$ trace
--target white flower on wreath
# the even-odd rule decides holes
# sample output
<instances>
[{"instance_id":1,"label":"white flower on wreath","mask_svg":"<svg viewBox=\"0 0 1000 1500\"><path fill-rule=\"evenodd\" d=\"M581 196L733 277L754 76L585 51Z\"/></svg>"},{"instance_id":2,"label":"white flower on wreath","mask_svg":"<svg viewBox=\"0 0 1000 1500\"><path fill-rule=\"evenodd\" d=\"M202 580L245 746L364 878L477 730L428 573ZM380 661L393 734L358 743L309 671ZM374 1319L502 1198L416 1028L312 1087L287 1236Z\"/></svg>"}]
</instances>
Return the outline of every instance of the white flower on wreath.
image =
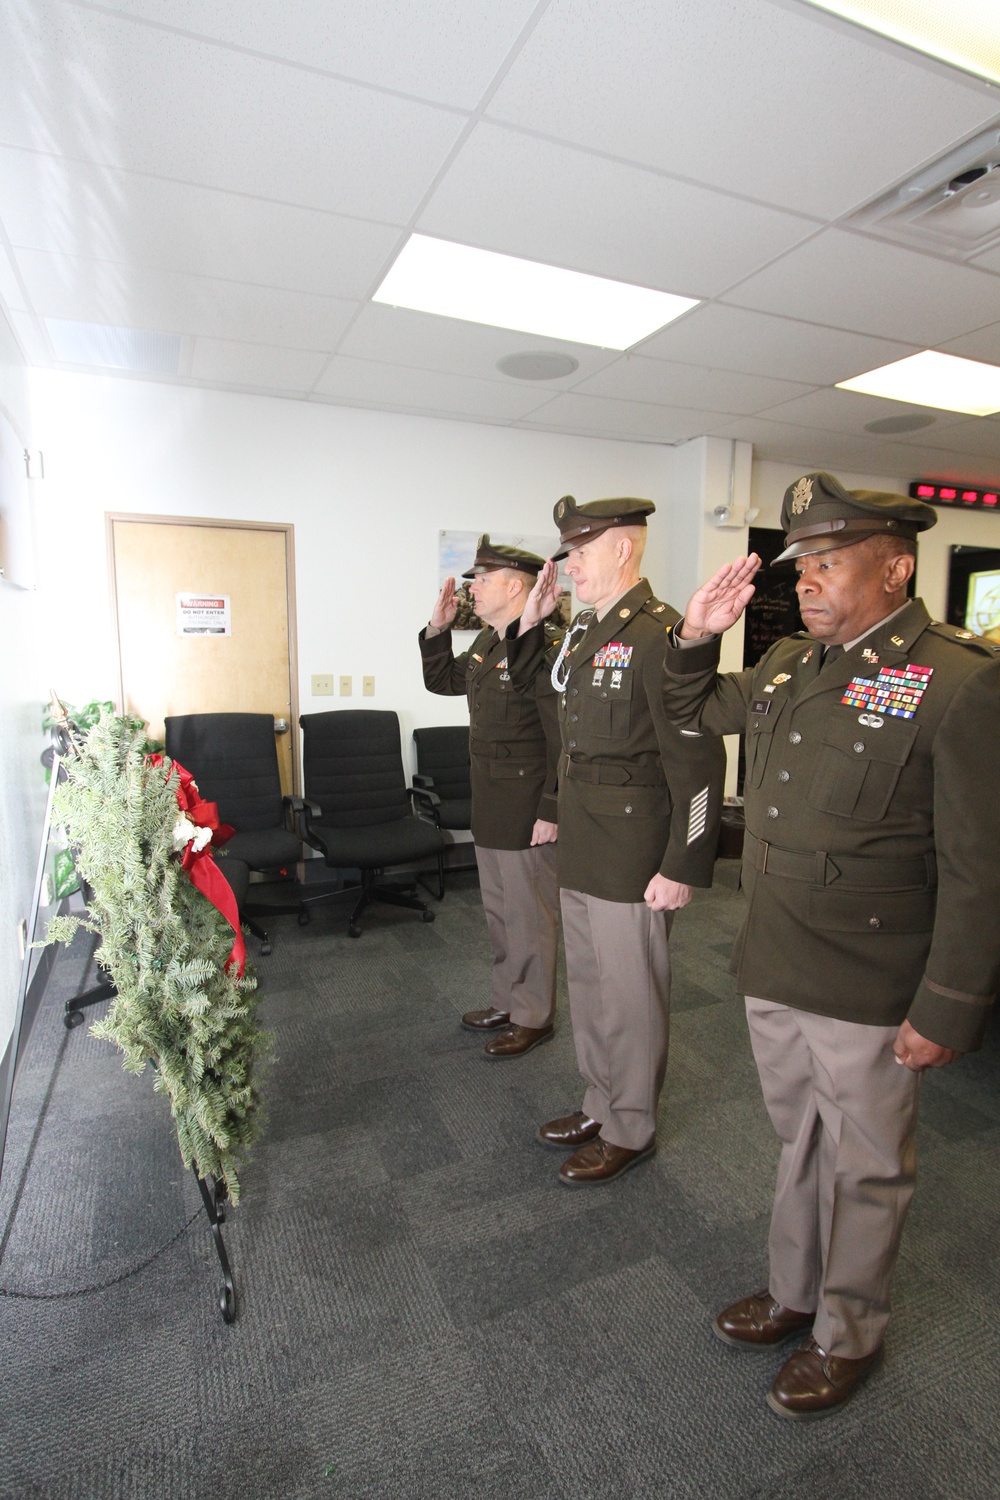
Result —
<instances>
[{"instance_id":1,"label":"white flower on wreath","mask_svg":"<svg viewBox=\"0 0 1000 1500\"><path fill-rule=\"evenodd\" d=\"M205 846L211 842L212 834L211 828L196 825L182 812L173 826L172 836L175 853L183 851L188 844L192 842L195 853L200 852Z\"/></svg>"}]
</instances>

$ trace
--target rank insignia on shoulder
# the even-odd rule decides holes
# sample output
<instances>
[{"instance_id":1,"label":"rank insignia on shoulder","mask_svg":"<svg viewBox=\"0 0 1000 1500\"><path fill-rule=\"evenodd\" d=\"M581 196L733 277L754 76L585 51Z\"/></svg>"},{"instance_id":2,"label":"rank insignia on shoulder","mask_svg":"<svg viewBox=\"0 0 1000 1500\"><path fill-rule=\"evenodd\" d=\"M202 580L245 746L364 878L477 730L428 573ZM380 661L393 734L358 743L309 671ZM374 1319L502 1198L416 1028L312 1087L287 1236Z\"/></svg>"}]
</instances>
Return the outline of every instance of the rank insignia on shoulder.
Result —
<instances>
[{"instance_id":1,"label":"rank insignia on shoulder","mask_svg":"<svg viewBox=\"0 0 1000 1500\"><path fill-rule=\"evenodd\" d=\"M790 674L783 672L775 675L773 682L775 684L781 684L790 680Z\"/></svg>"},{"instance_id":2,"label":"rank insignia on shoulder","mask_svg":"<svg viewBox=\"0 0 1000 1500\"><path fill-rule=\"evenodd\" d=\"M876 679L852 678L840 701L847 706L899 718L913 719L934 669L910 663L900 668L882 667Z\"/></svg>"},{"instance_id":3,"label":"rank insignia on shoulder","mask_svg":"<svg viewBox=\"0 0 1000 1500\"><path fill-rule=\"evenodd\" d=\"M652 612L655 614L659 614L663 613L665 609L665 605L661 603L655 606Z\"/></svg>"},{"instance_id":4,"label":"rank insignia on shoulder","mask_svg":"<svg viewBox=\"0 0 1000 1500\"><path fill-rule=\"evenodd\" d=\"M959 639L967 640L974 638L973 633L967 630L959 630L955 633Z\"/></svg>"},{"instance_id":5,"label":"rank insignia on shoulder","mask_svg":"<svg viewBox=\"0 0 1000 1500\"><path fill-rule=\"evenodd\" d=\"M630 666L633 651L634 647L618 642L610 642L595 654L592 664L595 668L626 668Z\"/></svg>"}]
</instances>

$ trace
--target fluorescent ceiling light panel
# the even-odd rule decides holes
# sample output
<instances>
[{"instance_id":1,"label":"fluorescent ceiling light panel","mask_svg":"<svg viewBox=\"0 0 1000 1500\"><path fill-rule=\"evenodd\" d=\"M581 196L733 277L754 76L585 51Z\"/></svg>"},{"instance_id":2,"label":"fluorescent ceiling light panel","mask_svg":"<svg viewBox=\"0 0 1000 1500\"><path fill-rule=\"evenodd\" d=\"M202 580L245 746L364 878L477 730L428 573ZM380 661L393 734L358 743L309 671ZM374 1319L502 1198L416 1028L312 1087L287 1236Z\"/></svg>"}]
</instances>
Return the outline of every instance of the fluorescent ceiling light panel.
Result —
<instances>
[{"instance_id":1,"label":"fluorescent ceiling light panel","mask_svg":"<svg viewBox=\"0 0 1000 1500\"><path fill-rule=\"evenodd\" d=\"M978 416L986 416L1000 411L1000 367L943 353L924 351L839 383L837 388L909 403Z\"/></svg>"},{"instance_id":2,"label":"fluorescent ceiling light panel","mask_svg":"<svg viewBox=\"0 0 1000 1500\"><path fill-rule=\"evenodd\" d=\"M527 333L616 350L626 350L697 305L697 300L414 234L410 238L373 298L376 302Z\"/></svg>"},{"instance_id":3,"label":"fluorescent ceiling light panel","mask_svg":"<svg viewBox=\"0 0 1000 1500\"><path fill-rule=\"evenodd\" d=\"M844 18L929 55L993 81L1000 82L1000 29L998 25L996 0L905 0L807 0L810 4Z\"/></svg>"}]
</instances>

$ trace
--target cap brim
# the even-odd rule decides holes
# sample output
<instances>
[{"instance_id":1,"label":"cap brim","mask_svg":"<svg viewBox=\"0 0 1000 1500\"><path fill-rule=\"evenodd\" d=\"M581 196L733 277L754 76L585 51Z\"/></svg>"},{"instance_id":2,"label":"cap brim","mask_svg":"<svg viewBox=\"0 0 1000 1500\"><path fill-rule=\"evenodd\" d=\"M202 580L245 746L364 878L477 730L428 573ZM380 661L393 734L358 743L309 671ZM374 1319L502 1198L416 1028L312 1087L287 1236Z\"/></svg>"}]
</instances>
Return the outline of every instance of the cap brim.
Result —
<instances>
[{"instance_id":1,"label":"cap brim","mask_svg":"<svg viewBox=\"0 0 1000 1500\"><path fill-rule=\"evenodd\" d=\"M844 548L861 542L875 535L888 535L884 530L879 529L859 535L854 533L848 536L841 534L834 534L805 538L797 542L792 542L777 556L772 560L769 566L775 566L782 563L789 562L801 557Z\"/></svg>"}]
</instances>

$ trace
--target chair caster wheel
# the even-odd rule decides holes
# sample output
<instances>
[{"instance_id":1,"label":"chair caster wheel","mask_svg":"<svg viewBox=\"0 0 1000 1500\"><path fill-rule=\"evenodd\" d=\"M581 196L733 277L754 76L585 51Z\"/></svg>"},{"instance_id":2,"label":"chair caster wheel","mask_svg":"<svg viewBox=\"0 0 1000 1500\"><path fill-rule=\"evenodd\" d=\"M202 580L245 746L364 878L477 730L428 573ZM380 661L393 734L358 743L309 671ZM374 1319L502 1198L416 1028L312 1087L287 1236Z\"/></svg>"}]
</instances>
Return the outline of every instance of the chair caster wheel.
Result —
<instances>
[{"instance_id":1,"label":"chair caster wheel","mask_svg":"<svg viewBox=\"0 0 1000 1500\"><path fill-rule=\"evenodd\" d=\"M435 919L435 913L430 910L425 910L422 914L422 920L426 923L433 923Z\"/></svg>"},{"instance_id":2,"label":"chair caster wheel","mask_svg":"<svg viewBox=\"0 0 1000 1500\"><path fill-rule=\"evenodd\" d=\"M262 956L269 956L272 951L272 945L270 941L268 941L261 944L260 952Z\"/></svg>"},{"instance_id":3,"label":"chair caster wheel","mask_svg":"<svg viewBox=\"0 0 1000 1500\"><path fill-rule=\"evenodd\" d=\"M352 938L359 938L361 935L361 928L352 922L348 928L348 935Z\"/></svg>"},{"instance_id":4,"label":"chair caster wheel","mask_svg":"<svg viewBox=\"0 0 1000 1500\"><path fill-rule=\"evenodd\" d=\"M298 925L303 926L309 925L310 919L310 912L306 909L301 909L298 914Z\"/></svg>"}]
</instances>

